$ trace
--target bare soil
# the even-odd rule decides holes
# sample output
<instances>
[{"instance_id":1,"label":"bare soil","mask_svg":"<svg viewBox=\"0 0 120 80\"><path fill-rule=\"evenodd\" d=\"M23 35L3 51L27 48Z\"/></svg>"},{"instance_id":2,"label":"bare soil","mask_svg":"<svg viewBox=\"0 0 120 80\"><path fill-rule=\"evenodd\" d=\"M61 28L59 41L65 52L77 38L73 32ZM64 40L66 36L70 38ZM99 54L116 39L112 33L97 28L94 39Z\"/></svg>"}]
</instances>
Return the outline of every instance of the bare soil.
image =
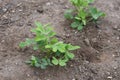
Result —
<instances>
[{"instance_id":1,"label":"bare soil","mask_svg":"<svg viewBox=\"0 0 120 80\"><path fill-rule=\"evenodd\" d=\"M100 25L99 23L99 28L97 28L93 25L89 25L85 27L82 31L78 31L71 28L70 27L70 22L65 19L63 15L65 10L72 7L69 2L68 0L0 0L0 80L120 80L120 0L96 0L94 4L93 5L95 6L106 13L108 15L103 19L102 19ZM29 36L29 38L33 37L33 35L30 31L30 29L35 27L34 22L34 21L38 21L44 24L49 23L51 23L54 27L59 39L65 42L70 43L81 46L80 50L75 51L76 58L73 59L75 60L70 61L66 67L60 67L56 66L54 67L50 67L45 70L43 70L31 67L25 64L24 61L29 60L30 56L38 53L29 48L22 50L18 47L19 42L24 41L26 37L27 39Z\"/></svg>"}]
</instances>

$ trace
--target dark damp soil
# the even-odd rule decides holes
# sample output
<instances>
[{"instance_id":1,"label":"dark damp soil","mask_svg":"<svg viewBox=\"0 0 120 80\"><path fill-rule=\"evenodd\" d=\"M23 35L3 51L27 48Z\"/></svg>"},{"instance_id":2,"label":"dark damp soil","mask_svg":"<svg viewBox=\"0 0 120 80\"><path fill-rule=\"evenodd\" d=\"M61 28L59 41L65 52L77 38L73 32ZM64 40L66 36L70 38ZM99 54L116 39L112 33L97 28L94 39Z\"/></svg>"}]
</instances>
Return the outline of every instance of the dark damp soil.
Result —
<instances>
[{"instance_id":1,"label":"dark damp soil","mask_svg":"<svg viewBox=\"0 0 120 80\"><path fill-rule=\"evenodd\" d=\"M65 10L69 8L72 8L68 0L0 0L0 80L120 80L120 0L96 0L96 1L94 5L98 8L106 13L108 15L103 19L101 20L101 24L99 24L99 28L97 28L93 25L90 25L86 27L81 31L73 30L75 29L70 28L70 24L69 21L65 20L64 16L63 15ZM74 60L70 61L66 67L50 67L45 70L43 70L31 67L25 64L24 61L28 60L29 59L31 55L38 53L29 48L22 50L18 47L19 42L20 42L26 39L25 38L29 37L33 37L33 35L30 31L31 28L35 27L34 22L35 21L39 21L44 24L48 23L52 24L60 39L60 40L64 41L68 43L72 43L73 45L77 45L81 46L81 49L76 51L75 52L76 58L75 56Z\"/></svg>"}]
</instances>

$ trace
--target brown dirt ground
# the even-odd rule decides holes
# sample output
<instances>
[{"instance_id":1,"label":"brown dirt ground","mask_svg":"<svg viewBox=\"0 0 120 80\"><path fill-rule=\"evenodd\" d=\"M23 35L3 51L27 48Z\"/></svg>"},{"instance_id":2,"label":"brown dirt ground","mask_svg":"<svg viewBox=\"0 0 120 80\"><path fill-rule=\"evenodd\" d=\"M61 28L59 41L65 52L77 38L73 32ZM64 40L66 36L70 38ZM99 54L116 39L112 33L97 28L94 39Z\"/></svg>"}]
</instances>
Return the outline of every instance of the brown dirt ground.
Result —
<instances>
[{"instance_id":1,"label":"brown dirt ground","mask_svg":"<svg viewBox=\"0 0 120 80\"><path fill-rule=\"evenodd\" d=\"M84 28L84 30L79 32L70 28L70 22L66 20L65 19L63 15L65 10L68 8L72 8L68 0L0 0L0 80L120 80L120 0L96 0L95 4L93 5L95 6L106 13L107 15L102 21L98 28L92 25L90 25ZM62 40L68 43L72 43L72 44L81 46L80 50L75 51L76 58L73 59L75 60L70 61L66 67L50 67L45 70L37 69L29 66L24 63L24 61L28 60L32 54L37 54L37 52L34 52L32 49L28 48L24 50L19 49L18 44L26 38L29 37L33 37L33 35L30 31L31 28L35 27L34 22L35 20L39 21L44 24L47 23L51 23L54 27L60 40Z\"/></svg>"}]
</instances>

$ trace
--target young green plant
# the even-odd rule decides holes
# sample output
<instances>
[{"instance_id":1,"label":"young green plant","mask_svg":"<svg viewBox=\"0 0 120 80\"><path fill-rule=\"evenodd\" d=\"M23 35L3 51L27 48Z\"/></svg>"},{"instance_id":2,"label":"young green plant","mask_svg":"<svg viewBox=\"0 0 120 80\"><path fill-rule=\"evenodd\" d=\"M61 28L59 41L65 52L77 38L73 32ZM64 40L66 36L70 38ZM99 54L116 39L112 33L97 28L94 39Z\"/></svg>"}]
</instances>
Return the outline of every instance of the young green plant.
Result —
<instances>
[{"instance_id":1,"label":"young green plant","mask_svg":"<svg viewBox=\"0 0 120 80\"><path fill-rule=\"evenodd\" d=\"M22 48L30 46L32 46L34 50L40 50L40 54L42 54L42 56L32 56L30 60L26 62L32 66L39 67L42 69L44 69L48 66L58 65L61 66L66 66L66 63L70 60L74 58L74 54L70 52L73 50L79 49L81 47L77 46L74 46L70 44L63 43L63 42L58 40L55 36L56 34L50 26L49 24L45 25L40 24L42 23L37 22L35 23L37 27L37 28L30 30L35 33L35 37L32 39L27 38L25 42L22 42L18 45Z\"/></svg>"},{"instance_id":2,"label":"young green plant","mask_svg":"<svg viewBox=\"0 0 120 80\"><path fill-rule=\"evenodd\" d=\"M98 23L97 22L97 20L100 18L105 16L105 12L104 14L103 12L98 10L98 9L91 6L90 4L94 2L94 0L70 0L70 1L75 8L74 10L70 9L66 11L64 15L66 19L72 20L74 22L71 23L71 27L74 28L79 29L77 30L82 30L84 26L85 26L90 22Z\"/></svg>"}]
</instances>

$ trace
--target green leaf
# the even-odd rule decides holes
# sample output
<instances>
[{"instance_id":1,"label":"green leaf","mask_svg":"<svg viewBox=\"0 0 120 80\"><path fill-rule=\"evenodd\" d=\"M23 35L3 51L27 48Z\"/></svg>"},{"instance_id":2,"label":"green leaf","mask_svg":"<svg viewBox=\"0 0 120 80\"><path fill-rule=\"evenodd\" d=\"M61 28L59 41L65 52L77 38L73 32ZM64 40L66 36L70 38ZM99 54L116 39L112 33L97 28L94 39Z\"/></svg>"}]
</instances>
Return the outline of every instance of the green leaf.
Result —
<instances>
[{"instance_id":1,"label":"green leaf","mask_svg":"<svg viewBox=\"0 0 120 80\"><path fill-rule=\"evenodd\" d=\"M35 22L35 25L38 27L34 30L39 31L41 31L42 33L43 29L43 25L41 23L37 22Z\"/></svg>"},{"instance_id":2,"label":"green leaf","mask_svg":"<svg viewBox=\"0 0 120 80\"><path fill-rule=\"evenodd\" d=\"M93 0L87 0L89 4L90 3L93 3L95 1Z\"/></svg>"},{"instance_id":3,"label":"green leaf","mask_svg":"<svg viewBox=\"0 0 120 80\"><path fill-rule=\"evenodd\" d=\"M67 19L73 19L74 18L72 14L73 10L68 10L64 13L64 17Z\"/></svg>"},{"instance_id":4,"label":"green leaf","mask_svg":"<svg viewBox=\"0 0 120 80\"><path fill-rule=\"evenodd\" d=\"M42 69L46 69L46 66L44 65L40 65L41 70Z\"/></svg>"},{"instance_id":5,"label":"green leaf","mask_svg":"<svg viewBox=\"0 0 120 80\"><path fill-rule=\"evenodd\" d=\"M28 47L30 45L35 42L34 41L33 39L26 38L26 43Z\"/></svg>"},{"instance_id":6,"label":"green leaf","mask_svg":"<svg viewBox=\"0 0 120 80\"><path fill-rule=\"evenodd\" d=\"M46 65L48 65L47 59L46 61L46 58L44 58L40 61L42 61L42 65L48 66Z\"/></svg>"},{"instance_id":7,"label":"green leaf","mask_svg":"<svg viewBox=\"0 0 120 80\"><path fill-rule=\"evenodd\" d=\"M53 64L52 64L50 59L47 58L46 61L47 59L48 65L53 66Z\"/></svg>"},{"instance_id":8,"label":"green leaf","mask_svg":"<svg viewBox=\"0 0 120 80\"><path fill-rule=\"evenodd\" d=\"M67 56L71 59L72 59L76 56L72 53L69 53L68 51Z\"/></svg>"},{"instance_id":9,"label":"green leaf","mask_svg":"<svg viewBox=\"0 0 120 80\"><path fill-rule=\"evenodd\" d=\"M51 48L51 45L46 45L45 48Z\"/></svg>"},{"instance_id":10,"label":"green leaf","mask_svg":"<svg viewBox=\"0 0 120 80\"><path fill-rule=\"evenodd\" d=\"M83 28L83 25L79 25L77 29L80 30L84 29Z\"/></svg>"},{"instance_id":11,"label":"green leaf","mask_svg":"<svg viewBox=\"0 0 120 80\"><path fill-rule=\"evenodd\" d=\"M79 2L79 4L78 5L82 7L87 7L88 5L88 4L87 0L78 0Z\"/></svg>"},{"instance_id":12,"label":"green leaf","mask_svg":"<svg viewBox=\"0 0 120 80\"><path fill-rule=\"evenodd\" d=\"M61 52L59 51L58 51L54 54L57 56L61 56Z\"/></svg>"},{"instance_id":13,"label":"green leaf","mask_svg":"<svg viewBox=\"0 0 120 80\"><path fill-rule=\"evenodd\" d=\"M66 66L66 62L63 60L59 60L59 65L62 66Z\"/></svg>"},{"instance_id":14,"label":"green leaf","mask_svg":"<svg viewBox=\"0 0 120 80\"><path fill-rule=\"evenodd\" d=\"M79 19L80 17L83 22L84 19L84 22L87 16L87 14L82 8L80 11L79 9L78 15Z\"/></svg>"},{"instance_id":15,"label":"green leaf","mask_svg":"<svg viewBox=\"0 0 120 80\"><path fill-rule=\"evenodd\" d=\"M53 57L52 62L54 65L58 65L59 62L58 61L55 57Z\"/></svg>"},{"instance_id":16,"label":"green leaf","mask_svg":"<svg viewBox=\"0 0 120 80\"><path fill-rule=\"evenodd\" d=\"M86 0L70 0L70 1L74 6L81 7L82 6L83 7L87 7L88 5L88 1Z\"/></svg>"},{"instance_id":17,"label":"green leaf","mask_svg":"<svg viewBox=\"0 0 120 80\"><path fill-rule=\"evenodd\" d=\"M56 38L52 38L51 40L51 44L54 44L58 42L58 39Z\"/></svg>"},{"instance_id":18,"label":"green leaf","mask_svg":"<svg viewBox=\"0 0 120 80\"><path fill-rule=\"evenodd\" d=\"M56 46L51 48L54 48L52 50L54 51L52 52L57 52L57 47Z\"/></svg>"},{"instance_id":19,"label":"green leaf","mask_svg":"<svg viewBox=\"0 0 120 80\"><path fill-rule=\"evenodd\" d=\"M75 19L79 21L81 20L81 18L77 16L75 16Z\"/></svg>"},{"instance_id":20,"label":"green leaf","mask_svg":"<svg viewBox=\"0 0 120 80\"><path fill-rule=\"evenodd\" d=\"M51 32L47 35L50 37L52 37L56 35L56 33L55 32Z\"/></svg>"},{"instance_id":21,"label":"green leaf","mask_svg":"<svg viewBox=\"0 0 120 80\"><path fill-rule=\"evenodd\" d=\"M75 50L81 48L78 46L73 46L70 44L68 44L67 47L68 50Z\"/></svg>"},{"instance_id":22,"label":"green leaf","mask_svg":"<svg viewBox=\"0 0 120 80\"><path fill-rule=\"evenodd\" d=\"M22 48L26 47L26 43L25 42L21 42L19 45L20 48Z\"/></svg>"},{"instance_id":23,"label":"green leaf","mask_svg":"<svg viewBox=\"0 0 120 80\"><path fill-rule=\"evenodd\" d=\"M19 44L20 48L25 48L23 47L29 46L34 43L35 43L33 39L29 39L27 37L25 42L22 42Z\"/></svg>"},{"instance_id":24,"label":"green leaf","mask_svg":"<svg viewBox=\"0 0 120 80\"><path fill-rule=\"evenodd\" d=\"M31 60L36 61L37 60L35 56L31 56Z\"/></svg>"},{"instance_id":25,"label":"green leaf","mask_svg":"<svg viewBox=\"0 0 120 80\"><path fill-rule=\"evenodd\" d=\"M90 8L90 14L92 15L93 19L97 20L98 18L106 16L104 15L106 14L100 11L96 9L98 8L91 7L93 8Z\"/></svg>"},{"instance_id":26,"label":"green leaf","mask_svg":"<svg viewBox=\"0 0 120 80\"><path fill-rule=\"evenodd\" d=\"M34 47L33 45L33 50L38 50L39 49L37 45L35 45Z\"/></svg>"},{"instance_id":27,"label":"green leaf","mask_svg":"<svg viewBox=\"0 0 120 80\"><path fill-rule=\"evenodd\" d=\"M80 23L76 21L77 22L73 22L71 25L72 28L77 28L78 27Z\"/></svg>"},{"instance_id":28,"label":"green leaf","mask_svg":"<svg viewBox=\"0 0 120 80\"><path fill-rule=\"evenodd\" d=\"M31 66L40 67L39 60L37 57L34 56L33 55L29 61L27 61L25 62L31 65Z\"/></svg>"},{"instance_id":29,"label":"green leaf","mask_svg":"<svg viewBox=\"0 0 120 80\"><path fill-rule=\"evenodd\" d=\"M42 39L41 38L37 36L36 38L35 36L35 41L41 41Z\"/></svg>"},{"instance_id":30,"label":"green leaf","mask_svg":"<svg viewBox=\"0 0 120 80\"><path fill-rule=\"evenodd\" d=\"M35 67L37 67L37 68L41 66L41 63L40 65L37 61L37 63L35 63Z\"/></svg>"},{"instance_id":31,"label":"green leaf","mask_svg":"<svg viewBox=\"0 0 120 80\"><path fill-rule=\"evenodd\" d=\"M39 48L40 49L46 46L46 41L40 40L42 41L38 41L37 44L37 45Z\"/></svg>"},{"instance_id":32,"label":"green leaf","mask_svg":"<svg viewBox=\"0 0 120 80\"><path fill-rule=\"evenodd\" d=\"M47 38L43 35L38 35L35 37L35 41L39 41L44 40Z\"/></svg>"},{"instance_id":33,"label":"green leaf","mask_svg":"<svg viewBox=\"0 0 120 80\"><path fill-rule=\"evenodd\" d=\"M84 25L88 24L85 22L88 22L84 19L82 19L83 25ZM80 26L81 26L81 25L80 24Z\"/></svg>"},{"instance_id":34,"label":"green leaf","mask_svg":"<svg viewBox=\"0 0 120 80\"><path fill-rule=\"evenodd\" d=\"M62 44L64 43L58 45L58 50L63 53L64 52L66 51L66 44Z\"/></svg>"},{"instance_id":35,"label":"green leaf","mask_svg":"<svg viewBox=\"0 0 120 80\"><path fill-rule=\"evenodd\" d=\"M64 52L66 51L66 44L65 44L62 42L58 42L56 43L52 46L53 52L57 52L57 50L63 53Z\"/></svg>"},{"instance_id":36,"label":"green leaf","mask_svg":"<svg viewBox=\"0 0 120 80\"><path fill-rule=\"evenodd\" d=\"M39 22L35 22L35 25L38 27L42 27L43 25Z\"/></svg>"}]
</instances>

